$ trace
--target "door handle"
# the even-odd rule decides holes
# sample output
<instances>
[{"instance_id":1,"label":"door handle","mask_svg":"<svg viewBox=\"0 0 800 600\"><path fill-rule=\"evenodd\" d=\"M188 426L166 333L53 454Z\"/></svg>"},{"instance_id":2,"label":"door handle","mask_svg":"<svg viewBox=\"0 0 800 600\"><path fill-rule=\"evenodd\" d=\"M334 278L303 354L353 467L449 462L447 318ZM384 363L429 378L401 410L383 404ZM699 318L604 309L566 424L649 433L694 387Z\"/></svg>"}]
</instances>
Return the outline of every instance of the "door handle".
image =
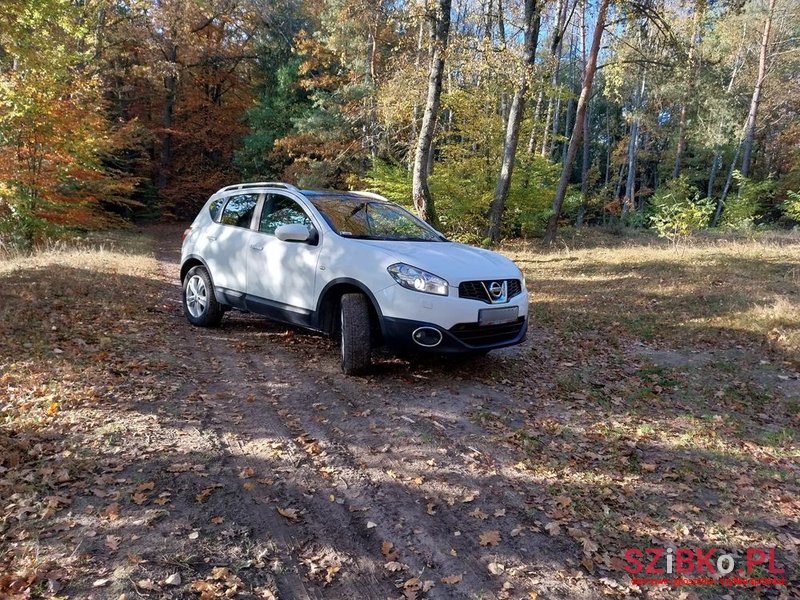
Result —
<instances>
[{"instance_id":1,"label":"door handle","mask_svg":"<svg viewBox=\"0 0 800 600\"><path fill-rule=\"evenodd\" d=\"M211 241L213 241L217 239L216 236L211 235L207 235L207 239Z\"/></svg>"},{"instance_id":2,"label":"door handle","mask_svg":"<svg viewBox=\"0 0 800 600\"><path fill-rule=\"evenodd\" d=\"M258 251L262 251L263 250L263 246L255 245L250 245L251 249Z\"/></svg>"}]
</instances>

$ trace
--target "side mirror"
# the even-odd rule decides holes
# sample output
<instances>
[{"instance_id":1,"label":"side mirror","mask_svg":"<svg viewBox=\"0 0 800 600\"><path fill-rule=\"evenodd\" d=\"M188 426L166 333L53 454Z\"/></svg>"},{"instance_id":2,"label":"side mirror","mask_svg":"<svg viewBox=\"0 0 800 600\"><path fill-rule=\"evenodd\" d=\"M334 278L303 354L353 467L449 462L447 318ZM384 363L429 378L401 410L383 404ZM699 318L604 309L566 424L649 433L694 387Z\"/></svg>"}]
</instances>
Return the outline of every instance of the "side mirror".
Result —
<instances>
[{"instance_id":1,"label":"side mirror","mask_svg":"<svg viewBox=\"0 0 800 600\"><path fill-rule=\"evenodd\" d=\"M286 242L308 242L311 238L311 233L306 225L296 224L288 224L286 225L282 225L276 228L275 235L279 240Z\"/></svg>"}]
</instances>

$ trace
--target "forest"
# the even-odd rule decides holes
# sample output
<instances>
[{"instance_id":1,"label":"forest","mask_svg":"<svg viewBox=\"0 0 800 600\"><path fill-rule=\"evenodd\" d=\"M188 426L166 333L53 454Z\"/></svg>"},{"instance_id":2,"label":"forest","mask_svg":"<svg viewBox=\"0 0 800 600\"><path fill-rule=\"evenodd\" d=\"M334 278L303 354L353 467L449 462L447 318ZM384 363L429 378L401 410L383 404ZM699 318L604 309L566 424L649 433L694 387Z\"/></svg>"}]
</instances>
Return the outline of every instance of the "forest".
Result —
<instances>
[{"instance_id":1,"label":"forest","mask_svg":"<svg viewBox=\"0 0 800 600\"><path fill-rule=\"evenodd\" d=\"M457 241L486 245L514 237L555 239L557 227L649 228L673 240L702 229L792 228L800 219L800 4L794 0L180 0L5 0L0 35L0 245L24 249L70 230L117 226L128 220L189 219L215 189L233 182L279 180L307 188L371 189L409 207Z\"/></svg>"}]
</instances>

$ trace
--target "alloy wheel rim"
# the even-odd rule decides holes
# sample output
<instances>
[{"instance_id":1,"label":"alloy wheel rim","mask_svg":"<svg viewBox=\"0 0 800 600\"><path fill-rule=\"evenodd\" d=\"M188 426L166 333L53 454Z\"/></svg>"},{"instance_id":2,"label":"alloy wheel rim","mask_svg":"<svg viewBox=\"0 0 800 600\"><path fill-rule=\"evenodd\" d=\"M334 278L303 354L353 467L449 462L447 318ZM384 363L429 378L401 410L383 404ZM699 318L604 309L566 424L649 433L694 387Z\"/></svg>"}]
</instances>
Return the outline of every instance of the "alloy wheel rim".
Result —
<instances>
[{"instance_id":1,"label":"alloy wheel rim","mask_svg":"<svg viewBox=\"0 0 800 600\"><path fill-rule=\"evenodd\" d=\"M198 275L193 275L187 283L186 296L186 307L192 317L199 318L205 311L208 304L208 292L204 280Z\"/></svg>"}]
</instances>

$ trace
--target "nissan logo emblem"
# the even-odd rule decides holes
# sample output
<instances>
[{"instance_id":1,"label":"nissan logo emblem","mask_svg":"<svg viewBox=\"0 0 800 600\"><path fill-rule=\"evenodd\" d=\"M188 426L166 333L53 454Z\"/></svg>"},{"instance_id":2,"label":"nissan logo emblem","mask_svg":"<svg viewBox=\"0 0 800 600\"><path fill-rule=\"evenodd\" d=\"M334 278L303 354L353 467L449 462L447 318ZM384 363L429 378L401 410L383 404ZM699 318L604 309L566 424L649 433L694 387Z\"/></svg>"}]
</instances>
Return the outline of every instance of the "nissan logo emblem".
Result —
<instances>
[{"instance_id":1,"label":"nissan logo emblem","mask_svg":"<svg viewBox=\"0 0 800 600\"><path fill-rule=\"evenodd\" d=\"M489 286L488 290L490 294L493 298L500 298L503 293L503 287L500 282L494 281Z\"/></svg>"}]
</instances>

